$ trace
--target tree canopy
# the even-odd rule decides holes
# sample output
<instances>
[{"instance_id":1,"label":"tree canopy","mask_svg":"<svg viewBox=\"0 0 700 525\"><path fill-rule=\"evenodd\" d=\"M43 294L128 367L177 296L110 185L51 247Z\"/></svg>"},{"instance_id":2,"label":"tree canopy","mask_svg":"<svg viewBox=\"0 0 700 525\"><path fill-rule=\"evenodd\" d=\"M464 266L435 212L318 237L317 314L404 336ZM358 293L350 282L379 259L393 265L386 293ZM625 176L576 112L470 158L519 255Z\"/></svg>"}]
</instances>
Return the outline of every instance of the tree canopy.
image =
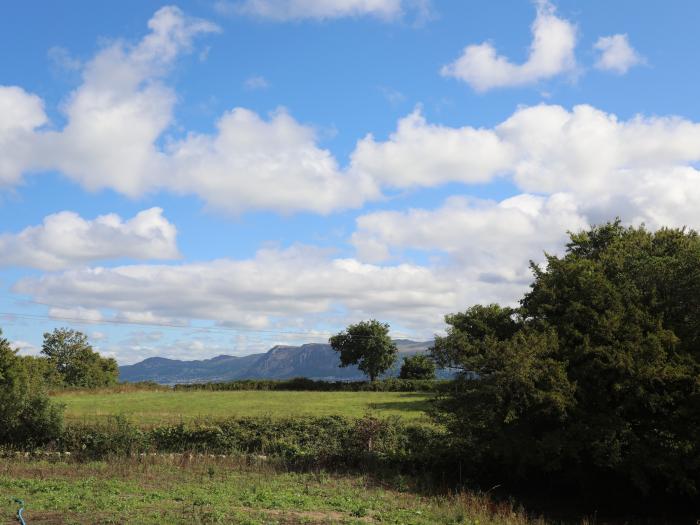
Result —
<instances>
[{"instance_id":1,"label":"tree canopy","mask_svg":"<svg viewBox=\"0 0 700 525\"><path fill-rule=\"evenodd\" d=\"M372 319L348 326L345 330L333 336L329 340L331 347L339 353L342 368L354 364L373 381L380 375L388 370L394 364L399 350L389 336L389 325Z\"/></svg>"},{"instance_id":2,"label":"tree canopy","mask_svg":"<svg viewBox=\"0 0 700 525\"><path fill-rule=\"evenodd\" d=\"M437 337L433 353L438 363L462 369L458 391L441 402L442 417L462 447L483 467L510 477L556 474L580 485L590 479L624 480L646 494L656 489L694 494L700 489L700 263L700 239L695 231L665 228L652 233L643 227L624 227L617 221L571 235L564 256L547 255L545 267L532 266L535 281L517 309L495 305L477 306L445 318L449 326L446 337Z\"/></svg>"},{"instance_id":3,"label":"tree canopy","mask_svg":"<svg viewBox=\"0 0 700 525\"><path fill-rule=\"evenodd\" d=\"M436 366L434 361L431 357L421 354L416 354L416 355L405 357L398 376L402 379L407 379L430 380L435 379Z\"/></svg>"},{"instance_id":4,"label":"tree canopy","mask_svg":"<svg viewBox=\"0 0 700 525\"><path fill-rule=\"evenodd\" d=\"M60 374L64 385L79 387L97 387L108 386L116 383L118 379L118 367L116 361L112 358L104 358L94 351L85 334L79 331L65 328L59 328L49 333L45 333L41 353L46 356L49 362Z\"/></svg>"}]
</instances>

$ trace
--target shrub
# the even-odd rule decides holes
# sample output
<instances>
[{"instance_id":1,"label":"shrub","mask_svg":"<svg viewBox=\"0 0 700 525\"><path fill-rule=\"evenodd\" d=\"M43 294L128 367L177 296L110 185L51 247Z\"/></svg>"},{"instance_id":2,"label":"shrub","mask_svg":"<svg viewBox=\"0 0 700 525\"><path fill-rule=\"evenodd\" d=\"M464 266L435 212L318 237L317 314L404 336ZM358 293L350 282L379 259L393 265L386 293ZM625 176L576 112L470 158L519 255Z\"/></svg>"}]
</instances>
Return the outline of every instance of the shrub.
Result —
<instances>
[{"instance_id":1,"label":"shrub","mask_svg":"<svg viewBox=\"0 0 700 525\"><path fill-rule=\"evenodd\" d=\"M45 443L59 436L62 424L62 416L60 408L51 403L44 389L37 384L33 384L23 361L11 347L7 339L0 337L0 443L30 446Z\"/></svg>"},{"instance_id":2,"label":"shrub","mask_svg":"<svg viewBox=\"0 0 700 525\"><path fill-rule=\"evenodd\" d=\"M399 377L402 379L429 380L435 379L436 366L434 361L429 356L418 354L413 356L405 357L400 372Z\"/></svg>"},{"instance_id":3,"label":"shrub","mask_svg":"<svg viewBox=\"0 0 700 525\"><path fill-rule=\"evenodd\" d=\"M381 419L370 417L351 419L338 416L300 417L281 419L259 418L236 418L218 421L204 421L157 426L149 429L140 429L121 417L98 423L68 425L58 442L59 449L76 454L78 458L93 459L109 456L156 452L171 453L238 454L270 457L290 467L367 468L390 468L413 472L434 472L443 477L454 470L443 446L444 434L435 428L422 425L405 423L398 419Z\"/></svg>"}]
</instances>

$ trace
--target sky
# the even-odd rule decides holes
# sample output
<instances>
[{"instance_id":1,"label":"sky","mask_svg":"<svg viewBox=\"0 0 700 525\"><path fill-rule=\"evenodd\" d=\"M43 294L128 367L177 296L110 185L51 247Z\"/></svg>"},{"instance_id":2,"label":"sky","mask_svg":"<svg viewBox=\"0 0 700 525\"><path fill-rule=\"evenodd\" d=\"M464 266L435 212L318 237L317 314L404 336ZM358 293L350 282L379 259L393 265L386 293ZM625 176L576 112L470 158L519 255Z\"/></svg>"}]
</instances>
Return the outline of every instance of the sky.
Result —
<instances>
[{"instance_id":1,"label":"sky","mask_svg":"<svg viewBox=\"0 0 700 525\"><path fill-rule=\"evenodd\" d=\"M389 323L394 336L425 340L445 330L444 316L480 303L516 304L531 283L530 260L542 264L546 253L563 254L568 233L619 218L626 224L700 229L700 106L697 102L700 3L687 1L403 0L193 0L170 4L146 0L52 2L31 0L2 5L0 34L0 329L22 354L38 354L44 332L63 326L85 331L96 349L126 365L154 356L191 360L264 351L274 345L323 341L352 322L373 318Z\"/></svg>"}]
</instances>

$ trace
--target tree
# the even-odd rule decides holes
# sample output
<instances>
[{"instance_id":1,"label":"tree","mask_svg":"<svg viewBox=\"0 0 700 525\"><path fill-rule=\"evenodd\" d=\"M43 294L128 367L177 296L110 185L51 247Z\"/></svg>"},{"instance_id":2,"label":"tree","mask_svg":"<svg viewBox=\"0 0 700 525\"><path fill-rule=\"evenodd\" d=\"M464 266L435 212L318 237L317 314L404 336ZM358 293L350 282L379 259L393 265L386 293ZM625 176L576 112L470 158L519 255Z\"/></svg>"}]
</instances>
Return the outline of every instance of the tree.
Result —
<instances>
[{"instance_id":1,"label":"tree","mask_svg":"<svg viewBox=\"0 0 700 525\"><path fill-rule=\"evenodd\" d=\"M50 333L45 333L42 351L52 365L61 375L66 386L87 387L93 388L112 385L116 383L118 378L118 369L116 361L111 358L104 358L92 349L85 334L81 332L65 328L59 328Z\"/></svg>"},{"instance_id":2,"label":"tree","mask_svg":"<svg viewBox=\"0 0 700 525\"><path fill-rule=\"evenodd\" d=\"M700 488L700 343L700 238L696 232L683 229L661 229L653 233L643 228L626 228L616 221L571 235L563 257L547 255L545 267L532 266L535 281L517 309L475 306L465 312L445 317L450 326L445 337L437 337L433 354L437 360L461 369L458 386L439 403L441 415L464 454L483 469L507 478L525 480L552 475L592 491L634 487L643 493L697 494Z\"/></svg>"},{"instance_id":3,"label":"tree","mask_svg":"<svg viewBox=\"0 0 700 525\"><path fill-rule=\"evenodd\" d=\"M435 372L436 368L435 363L428 355L417 354L413 356L405 357L400 372L399 377L402 379L409 379L430 380L435 379Z\"/></svg>"},{"instance_id":4,"label":"tree","mask_svg":"<svg viewBox=\"0 0 700 525\"><path fill-rule=\"evenodd\" d=\"M12 349L8 340L1 337L2 332L0 330L0 443L26 444L41 444L59 436L62 424L62 415L60 409L51 403L44 389L32 384L22 359L17 355L17 351Z\"/></svg>"},{"instance_id":5,"label":"tree","mask_svg":"<svg viewBox=\"0 0 700 525\"><path fill-rule=\"evenodd\" d=\"M63 387L63 377L46 357L36 356L21 356L30 381L31 388L52 390Z\"/></svg>"},{"instance_id":6,"label":"tree","mask_svg":"<svg viewBox=\"0 0 700 525\"><path fill-rule=\"evenodd\" d=\"M345 331L340 332L329 339L331 347L340 354L341 367L355 365L373 381L380 375L388 370L395 362L398 350L389 336L389 325L375 320L370 320L347 326Z\"/></svg>"}]
</instances>

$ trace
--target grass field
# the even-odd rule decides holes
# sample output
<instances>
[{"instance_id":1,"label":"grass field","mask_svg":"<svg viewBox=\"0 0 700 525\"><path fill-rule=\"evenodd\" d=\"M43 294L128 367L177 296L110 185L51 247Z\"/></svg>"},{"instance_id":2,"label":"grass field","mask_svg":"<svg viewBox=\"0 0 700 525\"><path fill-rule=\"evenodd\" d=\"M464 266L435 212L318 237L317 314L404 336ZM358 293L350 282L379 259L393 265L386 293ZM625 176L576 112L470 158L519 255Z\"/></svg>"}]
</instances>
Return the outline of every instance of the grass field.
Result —
<instances>
[{"instance_id":1,"label":"grass field","mask_svg":"<svg viewBox=\"0 0 700 525\"><path fill-rule=\"evenodd\" d=\"M397 416L410 420L427 420L424 410L429 406L430 394L386 392L310 392L276 391L138 391L134 392L108 393L73 392L54 395L55 400L66 405L65 417L69 421L87 421L117 415L125 415L137 424L146 425L168 422L186 421L198 418L212 418L217 419L238 416L258 416L281 417L303 415L323 416L328 415L341 415L349 417L361 417L369 412L379 416Z\"/></svg>"},{"instance_id":2,"label":"grass field","mask_svg":"<svg viewBox=\"0 0 700 525\"><path fill-rule=\"evenodd\" d=\"M16 523L14 517L17 507L12 498L25 500L25 518L29 524L164 524L232 523L252 525L297 524L365 524L370 523L425 525L436 523L482 525L501 524L524 525L545 523L540 520L530 520L520 512L514 512L510 505L496 505L486 497L467 494L440 496L422 496L401 486L407 482L398 479L381 483L360 475L333 475L322 472L306 473L283 472L267 464L251 465L235 458L193 458L148 457L106 462L81 463L58 461L0 459L0 523Z\"/></svg>"}]
</instances>

